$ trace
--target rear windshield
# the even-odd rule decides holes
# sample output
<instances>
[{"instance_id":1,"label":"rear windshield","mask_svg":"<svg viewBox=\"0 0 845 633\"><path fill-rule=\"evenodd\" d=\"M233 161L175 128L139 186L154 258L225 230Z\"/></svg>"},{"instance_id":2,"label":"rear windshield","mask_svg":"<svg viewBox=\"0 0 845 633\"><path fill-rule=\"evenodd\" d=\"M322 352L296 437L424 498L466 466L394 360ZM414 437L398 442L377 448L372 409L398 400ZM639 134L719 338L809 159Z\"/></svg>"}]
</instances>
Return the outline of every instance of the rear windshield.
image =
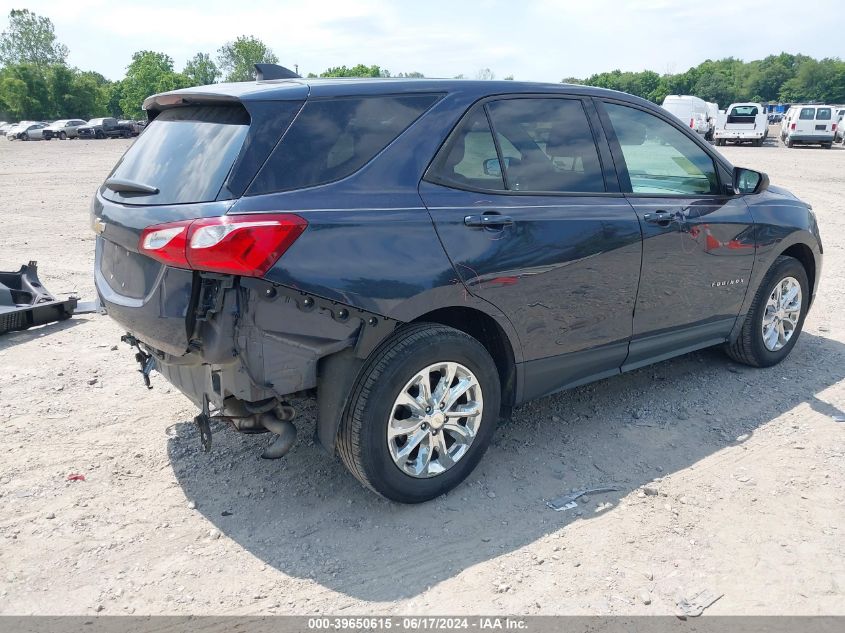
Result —
<instances>
[{"instance_id":1,"label":"rear windshield","mask_svg":"<svg viewBox=\"0 0 845 633\"><path fill-rule=\"evenodd\" d=\"M729 116L746 117L755 117L758 113L758 108L754 106L737 106L732 108Z\"/></svg>"},{"instance_id":2,"label":"rear windshield","mask_svg":"<svg viewBox=\"0 0 845 633\"><path fill-rule=\"evenodd\" d=\"M818 108L816 112L816 120L831 120L832 112L831 108Z\"/></svg>"},{"instance_id":3,"label":"rear windshield","mask_svg":"<svg viewBox=\"0 0 845 633\"><path fill-rule=\"evenodd\" d=\"M341 98L308 101L250 187L248 194L252 195L303 188L335 181L352 174L368 162L395 139L438 99L440 95L412 95L408 96L389 96Z\"/></svg>"},{"instance_id":4,"label":"rear windshield","mask_svg":"<svg viewBox=\"0 0 845 633\"><path fill-rule=\"evenodd\" d=\"M803 108L800 110L799 119L802 120L813 120L815 117L815 108Z\"/></svg>"},{"instance_id":5,"label":"rear windshield","mask_svg":"<svg viewBox=\"0 0 845 633\"><path fill-rule=\"evenodd\" d=\"M113 171L112 177L159 188L157 195L124 197L108 189L104 189L104 197L136 204L170 204L212 201L216 199L249 131L249 116L242 106L190 106L165 110L148 125Z\"/></svg>"}]
</instances>

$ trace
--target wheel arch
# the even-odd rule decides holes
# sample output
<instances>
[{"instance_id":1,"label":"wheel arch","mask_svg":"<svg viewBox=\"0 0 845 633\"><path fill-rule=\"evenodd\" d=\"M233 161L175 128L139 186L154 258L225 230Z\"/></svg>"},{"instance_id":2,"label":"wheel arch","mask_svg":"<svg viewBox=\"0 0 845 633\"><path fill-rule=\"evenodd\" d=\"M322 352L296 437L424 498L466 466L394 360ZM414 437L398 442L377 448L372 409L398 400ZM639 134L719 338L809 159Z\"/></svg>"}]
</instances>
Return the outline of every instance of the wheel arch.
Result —
<instances>
[{"instance_id":1,"label":"wheel arch","mask_svg":"<svg viewBox=\"0 0 845 633\"><path fill-rule=\"evenodd\" d=\"M452 327L473 337L481 343L492 357L498 371L502 391L501 404L502 414L507 416L520 397L518 368L521 361L521 348L514 329L506 317L489 304L470 296L466 300L467 305L447 305L428 310L409 317L407 312L399 322L397 328L413 323L433 323ZM340 422L349 401L349 397L357 382L367 359L390 335L372 344L372 351L363 358L352 347L320 359L317 372L317 421L316 430L317 442L334 455ZM489 307L489 312L479 306Z\"/></svg>"},{"instance_id":2,"label":"wheel arch","mask_svg":"<svg viewBox=\"0 0 845 633\"><path fill-rule=\"evenodd\" d=\"M516 363L513 345L501 325L490 315L478 309L465 306L453 306L436 309L421 315L411 322L416 323L424 322L441 324L462 331L480 342L491 356L498 370L502 392L501 402L503 409L510 410L516 401Z\"/></svg>"},{"instance_id":3,"label":"wheel arch","mask_svg":"<svg viewBox=\"0 0 845 633\"><path fill-rule=\"evenodd\" d=\"M816 260L812 250L807 244L800 242L792 245L781 252L779 256L787 256L795 258L801 263L804 268L808 278L809 286L811 290L810 302L811 304L814 297L814 292L812 292L816 287Z\"/></svg>"}]
</instances>

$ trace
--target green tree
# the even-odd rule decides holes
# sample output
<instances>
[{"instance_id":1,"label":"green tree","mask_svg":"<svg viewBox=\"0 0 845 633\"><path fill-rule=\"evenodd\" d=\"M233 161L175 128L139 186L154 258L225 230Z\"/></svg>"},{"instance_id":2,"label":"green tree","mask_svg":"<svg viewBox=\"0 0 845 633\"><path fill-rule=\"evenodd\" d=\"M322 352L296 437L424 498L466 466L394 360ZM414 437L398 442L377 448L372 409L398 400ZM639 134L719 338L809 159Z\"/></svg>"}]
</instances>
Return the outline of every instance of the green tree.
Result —
<instances>
[{"instance_id":1,"label":"green tree","mask_svg":"<svg viewBox=\"0 0 845 633\"><path fill-rule=\"evenodd\" d=\"M38 68L43 68L51 64L63 64L67 58L68 50L66 46L57 42L52 21L48 18L40 16L25 9L18 10L12 9L9 15L9 27L0 36L0 64L7 66L17 64L31 64Z\"/></svg>"},{"instance_id":2,"label":"green tree","mask_svg":"<svg viewBox=\"0 0 845 633\"><path fill-rule=\"evenodd\" d=\"M259 39L253 36L240 36L233 42L228 42L218 50L218 64L228 82L247 81L254 79L255 75L254 63L277 63L278 59L271 49Z\"/></svg>"},{"instance_id":3,"label":"green tree","mask_svg":"<svg viewBox=\"0 0 845 633\"><path fill-rule=\"evenodd\" d=\"M476 74L476 79L481 80L495 80L495 73L489 68L478 69L478 71Z\"/></svg>"},{"instance_id":4,"label":"green tree","mask_svg":"<svg viewBox=\"0 0 845 633\"><path fill-rule=\"evenodd\" d=\"M332 67L320 74L320 77L371 77L375 78L382 77L390 77L390 72L377 65L367 66L363 64L358 64L350 68L345 66Z\"/></svg>"},{"instance_id":5,"label":"green tree","mask_svg":"<svg viewBox=\"0 0 845 633\"><path fill-rule=\"evenodd\" d=\"M143 116L142 103L150 95L189 86L190 82L186 76L173 70L173 60L167 54L151 51L140 51L133 54L132 61L128 67L126 77L122 80L120 107L125 115L131 118L139 118Z\"/></svg>"},{"instance_id":6,"label":"green tree","mask_svg":"<svg viewBox=\"0 0 845 633\"><path fill-rule=\"evenodd\" d=\"M192 85L209 85L217 82L221 74L218 67L207 53L197 53L192 59L188 61L182 73L186 76Z\"/></svg>"},{"instance_id":7,"label":"green tree","mask_svg":"<svg viewBox=\"0 0 845 633\"><path fill-rule=\"evenodd\" d=\"M125 116L121 104L124 97L124 84L123 80L114 82L108 86L107 92L106 109L108 116L116 118L124 118Z\"/></svg>"},{"instance_id":8,"label":"green tree","mask_svg":"<svg viewBox=\"0 0 845 633\"><path fill-rule=\"evenodd\" d=\"M51 112L50 93L47 82L41 70L32 64L18 64L1 69L0 74L0 100L6 105L6 109L12 117L21 120L33 120L47 118Z\"/></svg>"}]
</instances>

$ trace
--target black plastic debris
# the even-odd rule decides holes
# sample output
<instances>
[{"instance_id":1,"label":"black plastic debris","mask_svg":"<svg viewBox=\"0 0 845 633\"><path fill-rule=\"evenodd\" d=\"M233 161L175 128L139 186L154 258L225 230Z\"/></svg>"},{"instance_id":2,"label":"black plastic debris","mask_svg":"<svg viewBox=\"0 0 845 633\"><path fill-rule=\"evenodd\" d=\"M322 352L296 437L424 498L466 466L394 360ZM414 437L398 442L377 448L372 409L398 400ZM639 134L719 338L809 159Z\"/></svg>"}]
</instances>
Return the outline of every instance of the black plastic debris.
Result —
<instances>
[{"instance_id":1,"label":"black plastic debris","mask_svg":"<svg viewBox=\"0 0 845 633\"><path fill-rule=\"evenodd\" d=\"M37 262L31 261L14 272L0 272L0 334L20 330L70 318L77 306L78 299L74 297L59 301L41 284L37 274Z\"/></svg>"}]
</instances>

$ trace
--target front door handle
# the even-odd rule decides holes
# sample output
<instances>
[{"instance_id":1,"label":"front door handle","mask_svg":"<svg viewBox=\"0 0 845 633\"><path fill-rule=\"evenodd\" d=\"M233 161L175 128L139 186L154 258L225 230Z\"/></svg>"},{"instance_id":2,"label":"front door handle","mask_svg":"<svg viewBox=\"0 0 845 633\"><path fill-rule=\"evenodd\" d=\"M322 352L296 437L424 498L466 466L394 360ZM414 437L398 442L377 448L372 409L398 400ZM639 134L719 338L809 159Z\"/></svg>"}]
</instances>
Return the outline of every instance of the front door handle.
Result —
<instances>
[{"instance_id":1,"label":"front door handle","mask_svg":"<svg viewBox=\"0 0 845 633\"><path fill-rule=\"evenodd\" d=\"M465 216L464 221L465 226L470 227L493 228L500 228L514 224L513 217L496 214L483 214L481 215L471 215Z\"/></svg>"},{"instance_id":2,"label":"front door handle","mask_svg":"<svg viewBox=\"0 0 845 633\"><path fill-rule=\"evenodd\" d=\"M675 214L671 212L663 210L659 210L655 212L644 214L643 218L645 222L656 224L663 226L667 226L675 218Z\"/></svg>"}]
</instances>

